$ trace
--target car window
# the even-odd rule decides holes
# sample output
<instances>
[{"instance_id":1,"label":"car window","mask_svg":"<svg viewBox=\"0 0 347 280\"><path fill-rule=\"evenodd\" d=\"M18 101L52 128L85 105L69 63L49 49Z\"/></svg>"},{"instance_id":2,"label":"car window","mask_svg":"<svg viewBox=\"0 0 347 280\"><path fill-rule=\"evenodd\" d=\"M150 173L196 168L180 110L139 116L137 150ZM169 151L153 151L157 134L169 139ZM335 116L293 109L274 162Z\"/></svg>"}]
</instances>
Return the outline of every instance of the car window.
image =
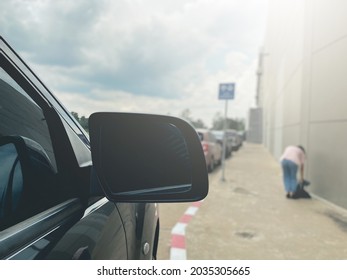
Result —
<instances>
[{"instance_id":1,"label":"car window","mask_svg":"<svg viewBox=\"0 0 347 280\"><path fill-rule=\"evenodd\" d=\"M198 135L201 142L202 141L204 140L204 136L203 133L199 132L198 131Z\"/></svg>"},{"instance_id":2,"label":"car window","mask_svg":"<svg viewBox=\"0 0 347 280\"><path fill-rule=\"evenodd\" d=\"M1 166L0 171L0 230L12 225L46 209L55 203L57 187L56 179L57 167L47 123L42 110L8 74L0 67L0 162Z\"/></svg>"},{"instance_id":3,"label":"car window","mask_svg":"<svg viewBox=\"0 0 347 280\"><path fill-rule=\"evenodd\" d=\"M24 91L1 67L0 69L0 136L13 135L20 135L36 142L42 146L44 151L48 156L54 169L56 170L56 164L47 124L45 118L41 109Z\"/></svg>"}]
</instances>

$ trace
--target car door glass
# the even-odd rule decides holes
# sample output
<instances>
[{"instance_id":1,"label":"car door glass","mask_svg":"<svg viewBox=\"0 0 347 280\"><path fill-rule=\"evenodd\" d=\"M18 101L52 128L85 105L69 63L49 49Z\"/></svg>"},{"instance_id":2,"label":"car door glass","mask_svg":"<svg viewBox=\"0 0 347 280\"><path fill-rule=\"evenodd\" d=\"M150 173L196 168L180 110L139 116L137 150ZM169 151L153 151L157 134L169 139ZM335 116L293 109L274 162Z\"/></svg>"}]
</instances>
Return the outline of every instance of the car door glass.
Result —
<instances>
[{"instance_id":1,"label":"car door glass","mask_svg":"<svg viewBox=\"0 0 347 280\"><path fill-rule=\"evenodd\" d=\"M9 75L1 68L0 69L0 136L11 135L20 135L26 137L35 141L41 145L48 156L55 170L56 170L56 164L47 124L45 118L41 109Z\"/></svg>"},{"instance_id":2,"label":"car door glass","mask_svg":"<svg viewBox=\"0 0 347 280\"><path fill-rule=\"evenodd\" d=\"M2 168L0 174L0 230L19 222L37 213L46 209L54 204L54 197L57 190L56 176L57 172L57 167L49 132L46 120L42 110L18 84L0 67L0 160Z\"/></svg>"}]
</instances>

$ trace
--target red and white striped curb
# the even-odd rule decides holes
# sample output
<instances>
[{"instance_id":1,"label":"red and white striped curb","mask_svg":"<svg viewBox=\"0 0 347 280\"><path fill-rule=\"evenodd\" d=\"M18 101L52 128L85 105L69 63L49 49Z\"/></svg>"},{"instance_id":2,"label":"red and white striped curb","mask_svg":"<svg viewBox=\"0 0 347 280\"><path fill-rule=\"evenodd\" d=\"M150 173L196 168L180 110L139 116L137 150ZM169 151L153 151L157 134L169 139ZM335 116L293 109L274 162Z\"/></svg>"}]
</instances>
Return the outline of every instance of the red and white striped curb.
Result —
<instances>
[{"instance_id":1,"label":"red and white striped curb","mask_svg":"<svg viewBox=\"0 0 347 280\"><path fill-rule=\"evenodd\" d=\"M170 259L173 260L187 260L186 244L185 240L186 228L189 223L193 217L197 212L199 208L202 203L202 201L197 201L199 202L194 202L185 212L184 214L173 228L171 232L171 238Z\"/></svg>"}]
</instances>

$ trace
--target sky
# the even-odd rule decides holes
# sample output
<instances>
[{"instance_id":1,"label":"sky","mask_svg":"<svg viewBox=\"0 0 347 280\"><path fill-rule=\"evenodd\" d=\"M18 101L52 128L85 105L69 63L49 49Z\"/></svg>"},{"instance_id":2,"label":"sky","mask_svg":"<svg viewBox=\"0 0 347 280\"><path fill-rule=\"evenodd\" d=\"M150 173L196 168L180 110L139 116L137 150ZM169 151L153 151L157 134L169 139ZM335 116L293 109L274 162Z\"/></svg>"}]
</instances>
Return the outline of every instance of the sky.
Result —
<instances>
[{"instance_id":1,"label":"sky","mask_svg":"<svg viewBox=\"0 0 347 280\"><path fill-rule=\"evenodd\" d=\"M235 83L235 99L228 101L228 117L247 119L249 108L255 106L257 59L265 36L267 5L267 0L88 0L0 0L0 34L20 55L48 87L69 110L88 117L93 112L102 111L135 112L179 116L188 108L194 120L201 119L207 127L211 127L213 119L218 113L224 115L225 101L218 99L219 83Z\"/></svg>"}]
</instances>

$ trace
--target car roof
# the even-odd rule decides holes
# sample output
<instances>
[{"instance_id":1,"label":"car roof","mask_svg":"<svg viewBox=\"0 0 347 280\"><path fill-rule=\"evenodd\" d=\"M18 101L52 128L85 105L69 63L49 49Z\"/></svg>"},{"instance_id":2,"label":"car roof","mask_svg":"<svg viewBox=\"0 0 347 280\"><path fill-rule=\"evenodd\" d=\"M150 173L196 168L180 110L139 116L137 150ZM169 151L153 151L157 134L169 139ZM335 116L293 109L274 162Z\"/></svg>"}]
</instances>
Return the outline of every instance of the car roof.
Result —
<instances>
[{"instance_id":1,"label":"car roof","mask_svg":"<svg viewBox=\"0 0 347 280\"><path fill-rule=\"evenodd\" d=\"M205 129L199 128L197 129L196 130L196 131L201 133L212 132L208 129Z\"/></svg>"}]
</instances>

